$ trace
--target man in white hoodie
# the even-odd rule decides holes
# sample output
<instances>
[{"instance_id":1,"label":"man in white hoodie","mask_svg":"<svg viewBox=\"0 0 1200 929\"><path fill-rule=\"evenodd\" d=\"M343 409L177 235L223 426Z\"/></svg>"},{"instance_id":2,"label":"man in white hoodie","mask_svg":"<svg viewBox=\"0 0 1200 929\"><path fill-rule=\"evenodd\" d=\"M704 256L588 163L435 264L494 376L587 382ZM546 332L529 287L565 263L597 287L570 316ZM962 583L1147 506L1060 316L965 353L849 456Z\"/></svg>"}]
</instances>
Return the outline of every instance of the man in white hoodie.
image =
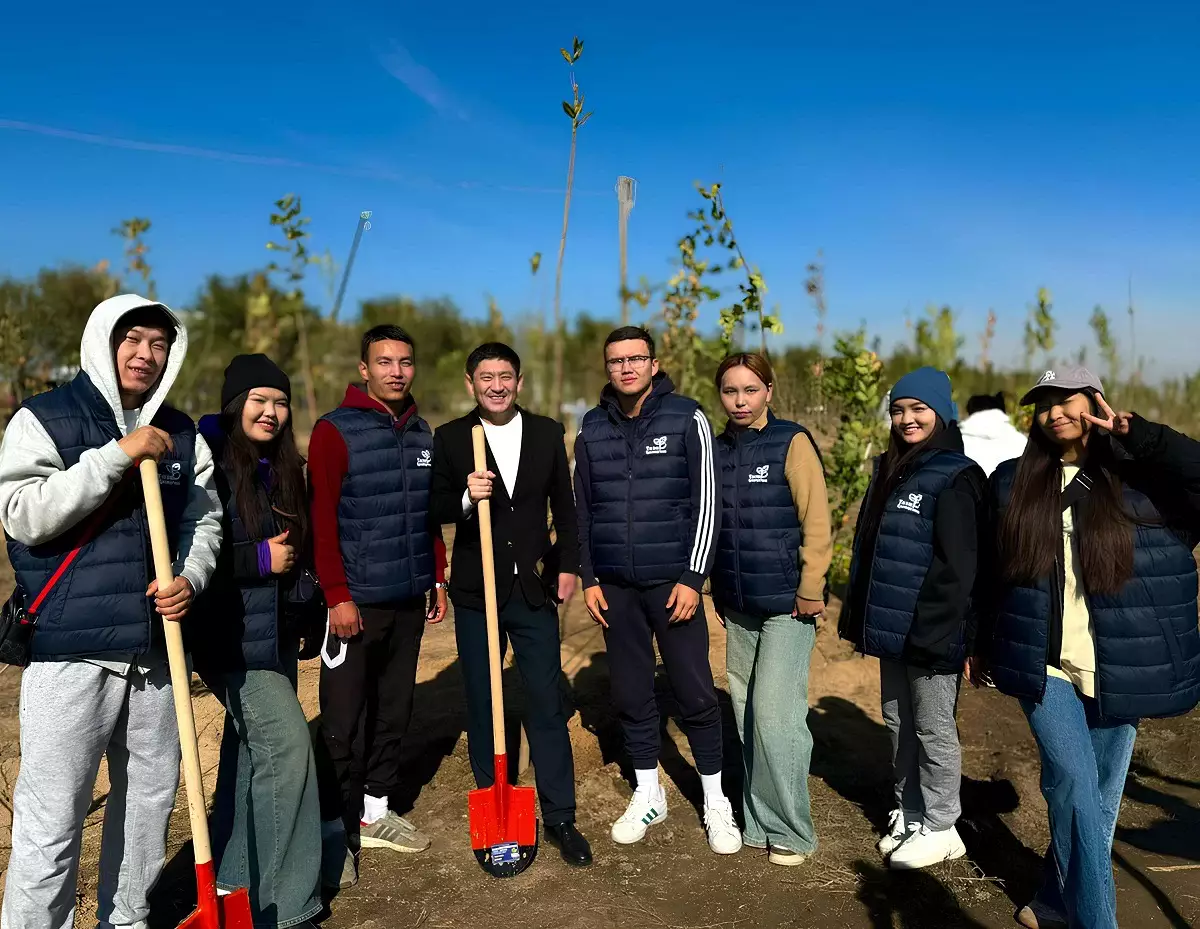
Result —
<instances>
[{"instance_id":1,"label":"man in white hoodie","mask_svg":"<svg viewBox=\"0 0 1200 929\"><path fill-rule=\"evenodd\" d=\"M963 438L965 454L979 465L989 477L1000 463L1022 456L1027 443L1027 437L1012 424L1007 414L1003 391L992 395L978 395L970 398L967 405L968 418L958 424Z\"/></svg>"},{"instance_id":2,"label":"man in white hoodie","mask_svg":"<svg viewBox=\"0 0 1200 929\"><path fill-rule=\"evenodd\" d=\"M168 307L129 293L101 302L88 320L81 343L81 372L70 383L30 399L13 415L0 446L0 518L20 590L29 606L83 536L90 539L40 606L32 642L32 662L22 675L20 702L21 765L13 797L12 844L0 922L3 929L69 929L73 925L81 838L101 757L107 757L110 788L106 803L97 891L98 927L145 927L149 910L147 897L164 866L168 822L178 784L179 748L161 621L181 621L214 572L221 533L212 454L188 417L163 403L187 353L186 329ZM156 588L137 460L156 459L177 579L164 591Z\"/></svg>"}]
</instances>

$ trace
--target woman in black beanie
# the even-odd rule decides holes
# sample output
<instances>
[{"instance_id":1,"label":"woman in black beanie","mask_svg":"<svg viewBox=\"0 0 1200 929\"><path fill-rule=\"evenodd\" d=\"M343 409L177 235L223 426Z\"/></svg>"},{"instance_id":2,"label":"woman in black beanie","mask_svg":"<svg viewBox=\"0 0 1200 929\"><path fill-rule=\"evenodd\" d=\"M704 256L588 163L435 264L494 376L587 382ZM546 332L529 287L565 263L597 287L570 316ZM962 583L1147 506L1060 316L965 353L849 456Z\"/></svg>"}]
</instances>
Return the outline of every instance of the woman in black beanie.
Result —
<instances>
[{"instance_id":1,"label":"woman in black beanie","mask_svg":"<svg viewBox=\"0 0 1200 929\"><path fill-rule=\"evenodd\" d=\"M223 543L215 579L196 607L192 652L198 674L227 708L213 812L213 836L219 888L248 887L256 926L297 926L320 914L321 835L316 770L306 719L295 692L299 631L290 621L288 606L301 575L308 533L304 464L295 444L291 418L289 377L263 354L237 355L227 368L221 394L222 412L201 418L199 426L218 463L216 482L224 508Z\"/></svg>"}]
</instances>

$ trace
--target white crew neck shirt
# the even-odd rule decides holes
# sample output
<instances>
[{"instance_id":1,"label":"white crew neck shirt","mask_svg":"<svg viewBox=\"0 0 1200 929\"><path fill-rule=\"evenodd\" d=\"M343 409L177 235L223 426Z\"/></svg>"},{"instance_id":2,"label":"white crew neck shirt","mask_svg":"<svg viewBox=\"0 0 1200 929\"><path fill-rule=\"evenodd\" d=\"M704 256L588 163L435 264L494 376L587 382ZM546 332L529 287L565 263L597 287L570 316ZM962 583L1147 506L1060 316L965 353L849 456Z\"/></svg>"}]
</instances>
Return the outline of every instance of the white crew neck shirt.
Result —
<instances>
[{"instance_id":1,"label":"white crew neck shirt","mask_svg":"<svg viewBox=\"0 0 1200 929\"><path fill-rule=\"evenodd\" d=\"M521 412L517 411L512 419L504 425L495 425L481 418L487 441L500 472L500 476L511 500L514 490L519 466L523 427Z\"/></svg>"}]
</instances>

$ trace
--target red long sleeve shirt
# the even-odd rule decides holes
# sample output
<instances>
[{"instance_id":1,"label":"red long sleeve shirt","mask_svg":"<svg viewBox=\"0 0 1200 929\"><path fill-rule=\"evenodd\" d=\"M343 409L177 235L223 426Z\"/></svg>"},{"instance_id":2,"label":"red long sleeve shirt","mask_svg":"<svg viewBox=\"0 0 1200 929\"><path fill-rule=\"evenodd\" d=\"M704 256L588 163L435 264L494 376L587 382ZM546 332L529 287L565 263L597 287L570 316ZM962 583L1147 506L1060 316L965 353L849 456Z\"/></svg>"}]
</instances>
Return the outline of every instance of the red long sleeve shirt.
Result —
<instances>
[{"instance_id":1,"label":"red long sleeve shirt","mask_svg":"<svg viewBox=\"0 0 1200 929\"><path fill-rule=\"evenodd\" d=\"M316 572L329 607L351 600L340 545L338 514L343 482L349 468L349 455L343 438L333 423L323 420L317 423L310 440L308 462L311 502L311 519ZM382 410L391 416L391 411L359 387L350 385L341 406ZM434 540L436 582L444 583L447 563L446 548L439 528ZM416 403L411 403L393 422L394 428L402 429L410 417L417 415Z\"/></svg>"}]
</instances>

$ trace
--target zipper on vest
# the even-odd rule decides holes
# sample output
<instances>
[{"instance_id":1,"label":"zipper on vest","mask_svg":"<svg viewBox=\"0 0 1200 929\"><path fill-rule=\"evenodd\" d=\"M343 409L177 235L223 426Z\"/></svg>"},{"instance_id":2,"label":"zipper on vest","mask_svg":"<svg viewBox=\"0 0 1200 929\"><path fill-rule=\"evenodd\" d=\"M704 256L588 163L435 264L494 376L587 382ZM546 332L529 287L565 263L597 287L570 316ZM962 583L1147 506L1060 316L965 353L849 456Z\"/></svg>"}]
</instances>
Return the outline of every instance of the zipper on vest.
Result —
<instances>
[{"instance_id":1,"label":"zipper on vest","mask_svg":"<svg viewBox=\"0 0 1200 929\"><path fill-rule=\"evenodd\" d=\"M628 561L630 572L629 579L630 583L636 583L636 570L634 562L633 523L633 501L632 496L633 476L632 472L633 456L633 444L627 441L626 445L627 451L627 503L626 507L627 521L627 543Z\"/></svg>"},{"instance_id":2,"label":"zipper on vest","mask_svg":"<svg viewBox=\"0 0 1200 929\"><path fill-rule=\"evenodd\" d=\"M149 544L147 536L147 521L144 498L138 514L137 522L143 555L143 565L146 566L146 554ZM151 598L144 598L147 612L146 627L146 653L152 649L154 642L154 636L153 623L156 612ZM142 654L135 651L134 654Z\"/></svg>"},{"instance_id":3,"label":"zipper on vest","mask_svg":"<svg viewBox=\"0 0 1200 929\"><path fill-rule=\"evenodd\" d=\"M404 458L403 434L408 429L407 425L398 430L394 421L391 430L397 443L401 461L401 470L403 490L403 505L405 528L406 534L408 529L409 484L407 469L407 463ZM406 560L409 572L409 588L410 594L414 594L415 585L414 562L410 544Z\"/></svg>"},{"instance_id":4,"label":"zipper on vest","mask_svg":"<svg viewBox=\"0 0 1200 929\"><path fill-rule=\"evenodd\" d=\"M736 436L734 441L735 451L734 488L734 517L733 528L735 556L735 589L736 601L740 610L745 608L742 595L740 553L740 489L741 483L739 479L741 473L742 457L742 445L741 436Z\"/></svg>"}]
</instances>

